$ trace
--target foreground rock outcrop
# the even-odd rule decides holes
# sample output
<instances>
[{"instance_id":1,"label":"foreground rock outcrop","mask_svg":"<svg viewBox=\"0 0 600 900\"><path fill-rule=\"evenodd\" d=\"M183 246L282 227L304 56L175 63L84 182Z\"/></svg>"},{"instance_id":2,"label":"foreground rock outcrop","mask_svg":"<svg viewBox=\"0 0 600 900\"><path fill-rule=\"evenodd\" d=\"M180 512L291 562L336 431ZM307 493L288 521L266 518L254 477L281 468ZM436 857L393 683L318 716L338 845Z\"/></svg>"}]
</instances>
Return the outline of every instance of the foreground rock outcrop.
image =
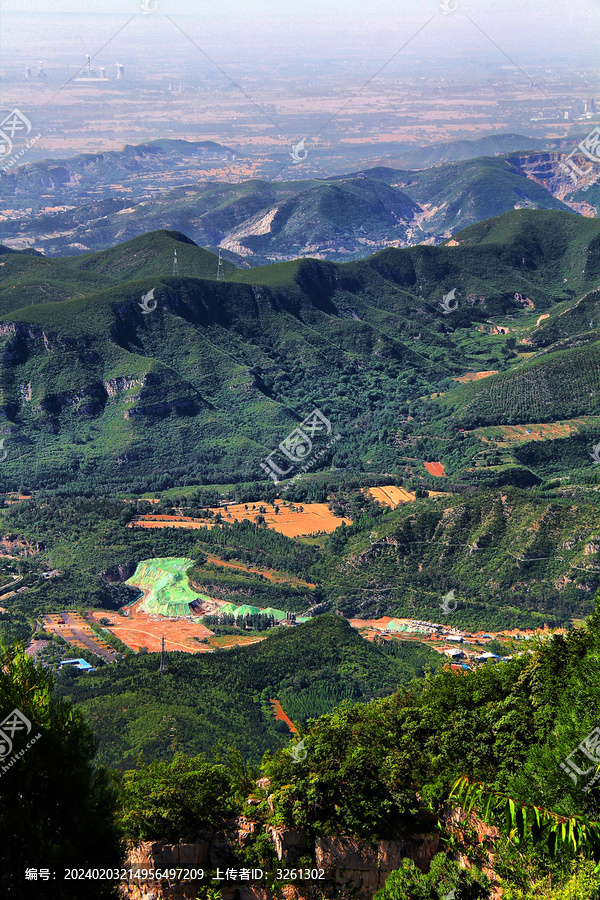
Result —
<instances>
[{"instance_id":1,"label":"foreground rock outcrop","mask_svg":"<svg viewBox=\"0 0 600 900\"><path fill-rule=\"evenodd\" d=\"M391 841L366 841L341 836L321 837L311 840L303 831L269 826L264 830L272 843L281 870L293 869L302 863L302 871L306 871L306 859L311 858L311 871L319 870L319 877L311 880L298 879L290 883L266 878L273 874L243 861L242 852L252 839L257 824L241 818L232 834L208 834L191 843L141 842L130 847L125 867L134 870L201 869L208 872L220 874L223 880L214 881L214 886L220 886L224 900L316 900L317 896L371 900L375 892L383 886L389 874L397 869L404 858L411 858L422 871L427 871L440 843L438 834L413 835L405 840ZM133 900L195 900L200 882L195 879L187 881L163 878L128 882L122 889L123 898ZM229 879L224 878L229 869Z\"/></svg>"}]
</instances>

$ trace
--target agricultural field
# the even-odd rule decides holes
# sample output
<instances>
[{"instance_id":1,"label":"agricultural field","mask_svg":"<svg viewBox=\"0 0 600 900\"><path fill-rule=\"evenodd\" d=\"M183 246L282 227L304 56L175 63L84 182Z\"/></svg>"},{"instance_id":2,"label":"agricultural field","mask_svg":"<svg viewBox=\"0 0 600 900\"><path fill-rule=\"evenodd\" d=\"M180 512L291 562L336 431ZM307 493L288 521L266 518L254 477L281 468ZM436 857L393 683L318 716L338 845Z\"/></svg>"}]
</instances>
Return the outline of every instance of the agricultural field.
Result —
<instances>
[{"instance_id":1,"label":"agricultural field","mask_svg":"<svg viewBox=\"0 0 600 900\"><path fill-rule=\"evenodd\" d=\"M137 517L129 526L148 529L169 527L189 530L194 529L209 528L213 527L213 523L207 521L184 516L175 516L164 514Z\"/></svg>"},{"instance_id":2,"label":"agricultural field","mask_svg":"<svg viewBox=\"0 0 600 900\"><path fill-rule=\"evenodd\" d=\"M458 377L453 378L453 380L462 383L467 383L480 380L498 374L498 370L488 370L490 371L474 372L470 372Z\"/></svg>"},{"instance_id":3,"label":"agricultural field","mask_svg":"<svg viewBox=\"0 0 600 900\"><path fill-rule=\"evenodd\" d=\"M408 502L412 502L416 499L414 494L408 491L403 488L391 485L393 486L374 487L367 490L367 494L375 500L383 505L391 508L395 508L401 504Z\"/></svg>"},{"instance_id":4,"label":"agricultural field","mask_svg":"<svg viewBox=\"0 0 600 900\"><path fill-rule=\"evenodd\" d=\"M600 417L583 417L579 418L549 423L531 423L519 425L505 425L491 426L475 429L471 433L487 443L495 443L505 448L532 441L545 441L566 438L576 433L582 428L586 426L600 425Z\"/></svg>"},{"instance_id":5,"label":"agricultural field","mask_svg":"<svg viewBox=\"0 0 600 900\"><path fill-rule=\"evenodd\" d=\"M222 521L230 523L243 521L245 519L255 522L264 520L266 527L274 530L288 537L301 537L323 533L330 533L343 524L352 525L351 519L335 516L326 503L303 503L296 506L280 501L273 504L268 503L248 504L234 504L210 509L211 516L206 519L152 514L135 517L130 527L153 528L164 528L171 527L189 529L210 528L214 526L216 517L220 515Z\"/></svg>"},{"instance_id":6,"label":"agricultural field","mask_svg":"<svg viewBox=\"0 0 600 900\"><path fill-rule=\"evenodd\" d=\"M424 462L424 467L429 473L435 477L444 477L445 473L443 464L439 462Z\"/></svg>"}]
</instances>

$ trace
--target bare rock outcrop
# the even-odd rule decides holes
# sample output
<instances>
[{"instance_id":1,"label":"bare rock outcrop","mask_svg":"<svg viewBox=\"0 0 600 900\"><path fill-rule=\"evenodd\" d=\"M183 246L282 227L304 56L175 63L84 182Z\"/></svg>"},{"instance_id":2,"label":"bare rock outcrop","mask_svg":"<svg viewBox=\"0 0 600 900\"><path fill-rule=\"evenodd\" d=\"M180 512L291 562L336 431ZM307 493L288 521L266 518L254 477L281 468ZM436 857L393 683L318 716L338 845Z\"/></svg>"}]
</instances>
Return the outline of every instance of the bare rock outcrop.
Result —
<instances>
[{"instance_id":1,"label":"bare rock outcrop","mask_svg":"<svg viewBox=\"0 0 600 900\"><path fill-rule=\"evenodd\" d=\"M107 582L123 582L128 580L135 572L137 565L136 561L130 561L120 564L104 569L99 572L100 577L104 578Z\"/></svg>"},{"instance_id":2,"label":"bare rock outcrop","mask_svg":"<svg viewBox=\"0 0 600 900\"><path fill-rule=\"evenodd\" d=\"M365 841L342 836L318 837L313 841L302 830L266 826L265 831L269 836L282 869L294 869L307 857L314 860L310 869L323 871L323 877L315 880L298 879L295 883L280 884L271 889L267 882L267 873L251 869L252 875L245 881L240 876L240 870L249 865L240 858L240 851L249 844L258 824L243 818L238 820L236 829L229 834L220 833L204 835L193 843L142 842L131 846L125 866L134 870L202 869L206 872L220 870L221 876L230 868L238 873L238 878L218 881L224 900L314 900L322 896L344 900L371 900L377 890L383 887L388 876L399 867L402 859L411 858L422 871L427 871L439 847L440 837L436 834L422 834L398 841ZM195 900L199 883L162 878L158 880L134 880L123 884L121 889L124 900Z\"/></svg>"}]
</instances>

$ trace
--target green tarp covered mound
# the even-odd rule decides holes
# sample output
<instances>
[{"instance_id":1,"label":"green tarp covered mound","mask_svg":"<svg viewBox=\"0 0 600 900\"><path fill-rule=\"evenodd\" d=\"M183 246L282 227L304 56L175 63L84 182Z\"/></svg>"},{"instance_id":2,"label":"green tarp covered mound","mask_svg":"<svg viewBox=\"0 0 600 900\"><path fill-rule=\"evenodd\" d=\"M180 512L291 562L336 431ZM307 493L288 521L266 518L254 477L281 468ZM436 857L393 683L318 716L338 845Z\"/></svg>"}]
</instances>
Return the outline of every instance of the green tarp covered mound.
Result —
<instances>
[{"instance_id":1,"label":"green tarp covered mound","mask_svg":"<svg viewBox=\"0 0 600 900\"><path fill-rule=\"evenodd\" d=\"M168 616L186 616L190 614L189 604L199 596L191 590L186 572L194 562L190 559L184 558L157 558L141 561L138 565L134 574L126 583L138 587L144 591L146 595L141 607L146 613Z\"/></svg>"},{"instance_id":2,"label":"green tarp covered mound","mask_svg":"<svg viewBox=\"0 0 600 900\"><path fill-rule=\"evenodd\" d=\"M256 615L260 614L268 616L272 616L275 620L280 621L286 618L286 612L278 609L272 608L261 609L251 605L245 604L238 607L231 603L225 603L216 613L216 615L233 615L236 619L248 615Z\"/></svg>"},{"instance_id":3,"label":"green tarp covered mound","mask_svg":"<svg viewBox=\"0 0 600 900\"><path fill-rule=\"evenodd\" d=\"M286 618L286 612L278 609L272 608L266 608L262 610L262 614L268 616L273 616L274 620L280 621Z\"/></svg>"},{"instance_id":4,"label":"green tarp covered mound","mask_svg":"<svg viewBox=\"0 0 600 900\"><path fill-rule=\"evenodd\" d=\"M242 617L246 615L257 615L261 613L261 610L257 607L245 604L237 608L234 614L236 618L238 617Z\"/></svg>"},{"instance_id":5,"label":"green tarp covered mound","mask_svg":"<svg viewBox=\"0 0 600 900\"><path fill-rule=\"evenodd\" d=\"M220 615L224 615L228 614L231 615L235 615L238 607L234 604L230 603L226 603L224 606L220 607L217 614Z\"/></svg>"}]
</instances>

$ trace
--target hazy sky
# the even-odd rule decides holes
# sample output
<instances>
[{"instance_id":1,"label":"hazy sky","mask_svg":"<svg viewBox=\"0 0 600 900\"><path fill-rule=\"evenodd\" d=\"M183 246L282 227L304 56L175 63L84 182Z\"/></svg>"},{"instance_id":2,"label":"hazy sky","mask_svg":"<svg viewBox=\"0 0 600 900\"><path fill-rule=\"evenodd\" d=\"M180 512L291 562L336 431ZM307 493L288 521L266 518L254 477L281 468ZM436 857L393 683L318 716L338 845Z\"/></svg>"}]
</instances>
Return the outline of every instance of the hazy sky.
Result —
<instances>
[{"instance_id":1,"label":"hazy sky","mask_svg":"<svg viewBox=\"0 0 600 900\"><path fill-rule=\"evenodd\" d=\"M494 49L492 41L522 64L538 56L570 57L574 62L597 51L600 34L600 0L146 0L156 11L145 16L140 6L142 0L0 0L0 50L3 67L13 59L46 52L53 56L87 48L109 41L130 16L137 16L120 35L119 45L155 41L157 48L174 27L164 16L172 16L196 42L224 50L270 48L274 56L283 53L330 54L334 57L348 48L362 48L370 58L383 58L411 40L403 55L453 56L462 52L469 55ZM443 2L456 11L443 15L441 7ZM412 36L433 17L417 37Z\"/></svg>"},{"instance_id":2,"label":"hazy sky","mask_svg":"<svg viewBox=\"0 0 600 900\"><path fill-rule=\"evenodd\" d=\"M395 91L399 102L425 96L448 99L447 138L463 115L452 110L452 96L474 101L471 116L481 116L486 128L506 128L514 107L507 104L499 112L494 105L504 90L518 90L526 111L519 126L523 128L546 107L555 113L557 95L566 108L594 96L600 101L600 0L0 0L0 109L25 108L45 128L46 142L31 153L63 152L57 136L55 148L51 136L57 134L69 149L80 149L82 140L95 148L103 140L115 142L175 134L199 139L207 134L220 136L226 125L225 142L229 141L240 109L259 140L288 114L303 133L348 107L355 125L364 114L368 133L387 134L387 122L370 123L379 108L376 98L361 110L363 88L385 99L393 113ZM117 108L100 102L86 107L77 85L60 93L84 65L88 53L94 67L104 66L114 87L117 63L126 66ZM55 101L38 102L36 91L51 85L61 85ZM144 113L137 90L164 92ZM49 82L35 80L38 60L42 59ZM485 85L488 107L481 107L476 85ZM190 97L200 97L208 112L201 114ZM179 132L179 123L185 119L191 130ZM169 93L171 79L182 98ZM35 77L26 80L25 69L30 66ZM429 140L428 119L421 140ZM343 116L334 117L336 127L342 127Z\"/></svg>"}]
</instances>

